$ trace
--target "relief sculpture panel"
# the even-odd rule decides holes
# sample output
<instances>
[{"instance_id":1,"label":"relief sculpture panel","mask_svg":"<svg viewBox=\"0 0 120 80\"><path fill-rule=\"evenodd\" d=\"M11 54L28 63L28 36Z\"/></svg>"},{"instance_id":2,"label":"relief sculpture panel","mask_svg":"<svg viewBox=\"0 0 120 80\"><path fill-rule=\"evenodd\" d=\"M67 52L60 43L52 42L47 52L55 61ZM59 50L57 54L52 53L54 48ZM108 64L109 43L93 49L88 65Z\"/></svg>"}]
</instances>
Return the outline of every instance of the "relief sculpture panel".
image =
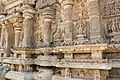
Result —
<instances>
[{"instance_id":1,"label":"relief sculpture panel","mask_svg":"<svg viewBox=\"0 0 120 80\"><path fill-rule=\"evenodd\" d=\"M87 40L88 42L89 36L89 29L90 31L89 26L90 28L89 23L88 8L88 4L87 0L75 0L74 3L75 5L73 7L73 22L75 27L74 28L74 32L75 30L74 34L74 38L78 40L78 41L82 41L80 42L78 42L78 44L82 44L86 43Z\"/></svg>"},{"instance_id":2,"label":"relief sculpture panel","mask_svg":"<svg viewBox=\"0 0 120 80\"><path fill-rule=\"evenodd\" d=\"M108 43L114 43L112 42L117 43L119 43L120 41L119 36L120 38L119 33L120 35L120 8L119 4L120 6L120 1L118 0L113 0L115 1L111 0L100 0L100 11L102 18L104 26L103 24L104 28L105 26L105 31L107 38L111 41Z\"/></svg>"}]
</instances>

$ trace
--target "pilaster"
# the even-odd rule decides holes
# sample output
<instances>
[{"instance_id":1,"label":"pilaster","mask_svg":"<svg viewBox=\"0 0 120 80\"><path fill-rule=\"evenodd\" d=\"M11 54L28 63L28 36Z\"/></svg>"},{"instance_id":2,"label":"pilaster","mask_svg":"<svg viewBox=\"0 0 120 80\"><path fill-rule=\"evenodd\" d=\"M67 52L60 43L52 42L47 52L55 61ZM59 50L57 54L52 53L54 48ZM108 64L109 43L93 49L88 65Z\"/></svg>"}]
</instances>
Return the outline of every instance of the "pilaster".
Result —
<instances>
[{"instance_id":1,"label":"pilaster","mask_svg":"<svg viewBox=\"0 0 120 80\"><path fill-rule=\"evenodd\" d=\"M11 53L11 48L13 47L14 43L14 31L12 23L8 20L3 20L2 27L1 41L1 44L2 50L3 48L8 55Z\"/></svg>"},{"instance_id":2,"label":"pilaster","mask_svg":"<svg viewBox=\"0 0 120 80\"><path fill-rule=\"evenodd\" d=\"M7 29L5 24L3 20L2 26L0 27L2 27L1 32L1 45L0 45L2 48L5 47L3 48L7 47L6 42L5 42L7 38L5 37L7 37L6 33L7 35L6 31Z\"/></svg>"},{"instance_id":3,"label":"pilaster","mask_svg":"<svg viewBox=\"0 0 120 80\"><path fill-rule=\"evenodd\" d=\"M15 47L18 47L20 43L21 31L22 33L23 20L22 16L18 16L14 25L15 33Z\"/></svg>"},{"instance_id":4,"label":"pilaster","mask_svg":"<svg viewBox=\"0 0 120 80\"><path fill-rule=\"evenodd\" d=\"M59 0L59 1L61 4L63 8L64 18L64 22L63 22L65 29L65 33L64 38L65 42L71 42L73 38L73 34L72 31L73 33L72 28L73 30L72 26L73 28L72 16L73 2L73 0Z\"/></svg>"},{"instance_id":5,"label":"pilaster","mask_svg":"<svg viewBox=\"0 0 120 80\"><path fill-rule=\"evenodd\" d=\"M30 48L32 45L32 37L33 33L32 35L33 31L32 28L34 25L34 16L35 12L34 8L28 5L27 5L23 7L23 18L24 16L23 26L24 34L22 46L25 47L29 48L28 47Z\"/></svg>"},{"instance_id":6,"label":"pilaster","mask_svg":"<svg viewBox=\"0 0 120 80\"><path fill-rule=\"evenodd\" d=\"M52 22L54 11L55 10L50 7L47 7L43 9L40 11L40 14L42 14L43 20L42 32L44 43L46 46L50 46L50 42L52 41L52 35L51 28Z\"/></svg>"},{"instance_id":7,"label":"pilaster","mask_svg":"<svg viewBox=\"0 0 120 80\"><path fill-rule=\"evenodd\" d=\"M90 27L90 39L92 43L102 43L103 41L103 33L102 30L103 32L101 24L99 23L101 23L100 19L99 6L98 0L89 0L89 6L88 11L89 15Z\"/></svg>"}]
</instances>

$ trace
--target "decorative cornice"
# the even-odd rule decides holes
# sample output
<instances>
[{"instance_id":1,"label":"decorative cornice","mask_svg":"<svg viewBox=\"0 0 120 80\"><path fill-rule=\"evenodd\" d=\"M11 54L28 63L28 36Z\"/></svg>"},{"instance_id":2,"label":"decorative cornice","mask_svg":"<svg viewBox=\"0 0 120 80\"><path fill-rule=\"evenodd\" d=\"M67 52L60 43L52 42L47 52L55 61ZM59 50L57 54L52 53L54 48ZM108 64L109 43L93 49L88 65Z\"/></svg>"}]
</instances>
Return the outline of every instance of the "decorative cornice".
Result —
<instances>
[{"instance_id":1,"label":"decorative cornice","mask_svg":"<svg viewBox=\"0 0 120 80\"><path fill-rule=\"evenodd\" d=\"M23 13L28 12L34 14L35 14L35 9L29 5L26 5L22 7L22 11Z\"/></svg>"},{"instance_id":2,"label":"decorative cornice","mask_svg":"<svg viewBox=\"0 0 120 80\"><path fill-rule=\"evenodd\" d=\"M0 19L0 23L2 23L2 22L7 20L11 22L11 23L15 23L17 18L18 18L20 14L19 13L15 13L17 14L9 15L6 17L2 19Z\"/></svg>"},{"instance_id":3,"label":"decorative cornice","mask_svg":"<svg viewBox=\"0 0 120 80\"><path fill-rule=\"evenodd\" d=\"M22 10L24 19L25 17L28 18L33 18L35 13L36 12L34 8L29 5L24 5L26 6L23 6Z\"/></svg>"},{"instance_id":4,"label":"decorative cornice","mask_svg":"<svg viewBox=\"0 0 120 80\"><path fill-rule=\"evenodd\" d=\"M69 46L54 47L49 48L49 47L37 49L26 49L20 48L16 49L12 49L13 52L16 53L31 54L36 54L49 53L49 54L53 53L57 54L55 53L86 53L99 52L103 52L107 50L108 49L108 45L106 44L96 44L94 45L83 45Z\"/></svg>"}]
</instances>

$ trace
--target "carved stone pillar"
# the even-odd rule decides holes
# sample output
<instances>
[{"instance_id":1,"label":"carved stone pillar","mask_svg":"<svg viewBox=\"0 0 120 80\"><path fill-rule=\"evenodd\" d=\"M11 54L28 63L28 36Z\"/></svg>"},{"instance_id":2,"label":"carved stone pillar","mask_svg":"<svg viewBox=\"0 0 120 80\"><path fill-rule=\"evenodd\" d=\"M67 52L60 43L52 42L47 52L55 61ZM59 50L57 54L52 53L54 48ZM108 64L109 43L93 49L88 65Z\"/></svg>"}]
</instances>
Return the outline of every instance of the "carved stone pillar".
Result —
<instances>
[{"instance_id":1,"label":"carved stone pillar","mask_svg":"<svg viewBox=\"0 0 120 80\"><path fill-rule=\"evenodd\" d=\"M64 20L63 25L64 23L65 28L65 32L64 37L65 42L69 42L72 41L72 36L73 38L72 33L72 26L73 28L72 16L73 2L73 0L59 0L63 8Z\"/></svg>"},{"instance_id":2,"label":"carved stone pillar","mask_svg":"<svg viewBox=\"0 0 120 80\"><path fill-rule=\"evenodd\" d=\"M1 35L1 45L0 46L3 48L7 47L6 42L6 38L7 40L6 36L7 38L6 31L6 27L4 23L2 24Z\"/></svg>"},{"instance_id":3,"label":"carved stone pillar","mask_svg":"<svg viewBox=\"0 0 120 80\"><path fill-rule=\"evenodd\" d=\"M100 20L99 7L98 0L89 0L89 5L88 9L90 24L90 40L94 43L103 42L103 32L100 31L103 31L102 28Z\"/></svg>"},{"instance_id":4,"label":"carved stone pillar","mask_svg":"<svg viewBox=\"0 0 120 80\"><path fill-rule=\"evenodd\" d=\"M1 36L0 40L1 38L0 43L0 47L2 47L3 37L3 23L1 26Z\"/></svg>"},{"instance_id":5,"label":"carved stone pillar","mask_svg":"<svg viewBox=\"0 0 120 80\"><path fill-rule=\"evenodd\" d=\"M18 47L19 45L20 40L21 28L15 28L15 47Z\"/></svg>"},{"instance_id":6,"label":"carved stone pillar","mask_svg":"<svg viewBox=\"0 0 120 80\"><path fill-rule=\"evenodd\" d=\"M23 24L24 35L22 45L24 47L31 47L32 45L32 35L33 31L32 28L34 24L34 20L33 22L34 18L33 20L35 12L34 8L30 7L32 6L26 5L23 9L23 15L24 19Z\"/></svg>"},{"instance_id":7,"label":"carved stone pillar","mask_svg":"<svg viewBox=\"0 0 120 80\"><path fill-rule=\"evenodd\" d=\"M6 20L4 22L3 20L2 29L1 41L1 45L3 49L4 48L6 53L9 55L11 53L11 49L14 44L14 32L13 25L9 22L11 21Z\"/></svg>"},{"instance_id":8,"label":"carved stone pillar","mask_svg":"<svg viewBox=\"0 0 120 80\"><path fill-rule=\"evenodd\" d=\"M20 40L22 28L23 23L22 25L22 17L18 17L16 21L18 21L14 24L15 28L15 47L18 47L20 43Z\"/></svg>"},{"instance_id":9,"label":"carved stone pillar","mask_svg":"<svg viewBox=\"0 0 120 80\"><path fill-rule=\"evenodd\" d=\"M45 9L41 10L43 17L43 21L42 32L44 43L46 46L50 46L50 42L52 41L52 37L51 33L52 29L51 31L51 26L53 15L53 11L54 13L53 9L49 8L51 7L46 7L48 8L43 8Z\"/></svg>"}]
</instances>

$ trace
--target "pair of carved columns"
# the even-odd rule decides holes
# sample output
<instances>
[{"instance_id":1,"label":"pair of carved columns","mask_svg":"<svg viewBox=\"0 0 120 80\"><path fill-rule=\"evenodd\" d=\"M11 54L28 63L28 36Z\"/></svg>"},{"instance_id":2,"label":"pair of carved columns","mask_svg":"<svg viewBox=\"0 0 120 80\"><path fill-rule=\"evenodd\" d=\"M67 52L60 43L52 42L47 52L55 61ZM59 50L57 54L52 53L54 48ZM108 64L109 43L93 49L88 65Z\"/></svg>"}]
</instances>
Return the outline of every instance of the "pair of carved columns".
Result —
<instances>
[{"instance_id":1,"label":"pair of carved columns","mask_svg":"<svg viewBox=\"0 0 120 80\"><path fill-rule=\"evenodd\" d=\"M101 25L100 17L99 6L99 0L89 0L88 4L89 3L88 13L89 11L90 28L90 39L93 43L100 42L100 43L103 42L103 36L104 32L101 31L105 31L101 29L103 29Z\"/></svg>"},{"instance_id":2,"label":"pair of carved columns","mask_svg":"<svg viewBox=\"0 0 120 80\"><path fill-rule=\"evenodd\" d=\"M4 20L2 24L2 28L1 39L1 44L2 48L7 49L4 51L8 54L12 53L11 52L11 49L14 44L14 31L12 23L8 20Z\"/></svg>"},{"instance_id":3,"label":"pair of carved columns","mask_svg":"<svg viewBox=\"0 0 120 80\"><path fill-rule=\"evenodd\" d=\"M28 48L32 47L32 43L33 29L32 31L34 24L34 19L35 9L32 7L28 5L27 5L23 7L23 18L24 16L23 25L23 36L22 47L27 47Z\"/></svg>"},{"instance_id":4,"label":"pair of carved columns","mask_svg":"<svg viewBox=\"0 0 120 80\"><path fill-rule=\"evenodd\" d=\"M64 18L64 22L63 23L65 27L65 33L64 38L65 42L71 42L73 37L72 32L73 32L72 29L73 26L72 17L73 4L73 0L59 0L59 1L61 4L63 8Z\"/></svg>"}]
</instances>

